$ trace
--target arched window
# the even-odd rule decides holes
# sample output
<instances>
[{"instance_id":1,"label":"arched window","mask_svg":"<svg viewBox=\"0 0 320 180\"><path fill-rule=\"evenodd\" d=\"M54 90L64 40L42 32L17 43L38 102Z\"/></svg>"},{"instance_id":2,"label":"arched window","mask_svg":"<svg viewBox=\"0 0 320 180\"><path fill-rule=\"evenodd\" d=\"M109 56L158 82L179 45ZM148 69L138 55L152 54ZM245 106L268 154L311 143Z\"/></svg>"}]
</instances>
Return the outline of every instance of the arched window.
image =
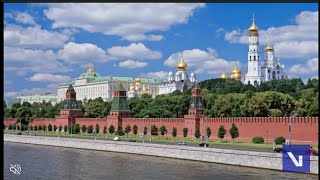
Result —
<instances>
[{"instance_id":1,"label":"arched window","mask_svg":"<svg viewBox=\"0 0 320 180\"><path fill-rule=\"evenodd\" d=\"M251 61L251 57L250 55L250 59Z\"/></svg>"},{"instance_id":2,"label":"arched window","mask_svg":"<svg viewBox=\"0 0 320 180\"><path fill-rule=\"evenodd\" d=\"M254 81L254 86L258 85L257 84L257 80Z\"/></svg>"},{"instance_id":3,"label":"arched window","mask_svg":"<svg viewBox=\"0 0 320 180\"><path fill-rule=\"evenodd\" d=\"M248 85L250 85L250 81L248 81Z\"/></svg>"},{"instance_id":4,"label":"arched window","mask_svg":"<svg viewBox=\"0 0 320 180\"><path fill-rule=\"evenodd\" d=\"M254 56L254 60L256 60L256 56Z\"/></svg>"}]
</instances>

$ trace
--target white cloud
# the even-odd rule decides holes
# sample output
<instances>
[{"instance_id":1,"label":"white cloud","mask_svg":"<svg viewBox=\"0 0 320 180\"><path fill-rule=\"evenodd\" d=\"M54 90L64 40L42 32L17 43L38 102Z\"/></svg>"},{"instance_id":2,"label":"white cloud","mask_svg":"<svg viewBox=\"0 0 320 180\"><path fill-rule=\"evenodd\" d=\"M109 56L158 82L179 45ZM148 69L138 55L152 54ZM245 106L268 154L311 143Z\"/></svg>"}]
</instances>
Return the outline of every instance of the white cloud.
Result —
<instances>
[{"instance_id":1,"label":"white cloud","mask_svg":"<svg viewBox=\"0 0 320 180\"><path fill-rule=\"evenodd\" d=\"M142 72L141 77L152 78L154 78L160 80L165 80L167 78L168 74L168 72L163 71L159 71L157 72L153 72L143 73Z\"/></svg>"},{"instance_id":2,"label":"white cloud","mask_svg":"<svg viewBox=\"0 0 320 180\"><path fill-rule=\"evenodd\" d=\"M233 69L236 64L238 64L239 69L242 66L239 61L228 61L224 59L218 57L218 54L214 49L208 48L207 51L202 50L198 49L186 50L170 55L168 59L164 61L164 65L166 65L170 67L176 67L176 66L180 59L181 53L183 56L183 60L187 63L188 67L188 69L193 69L195 73L200 74L212 74L219 75L224 72L228 73L229 72Z\"/></svg>"},{"instance_id":3,"label":"white cloud","mask_svg":"<svg viewBox=\"0 0 320 180\"><path fill-rule=\"evenodd\" d=\"M309 75L309 77L314 76L317 74L318 74L319 68L318 70L319 61L318 63L318 58L314 58L307 60L308 61L304 64L296 64L291 67L290 66L289 73L290 73L294 75Z\"/></svg>"},{"instance_id":4,"label":"white cloud","mask_svg":"<svg viewBox=\"0 0 320 180\"><path fill-rule=\"evenodd\" d=\"M89 32L98 32L107 35L116 35L130 41L153 40L161 40L162 37L155 35L146 35L146 33L164 31L168 30L172 25L187 23L190 16L192 16L195 9L205 7L205 3L142 3L119 3L121 4L113 3L86 3L76 4L70 3L66 4L58 3L48 4L48 9L44 10L44 14L48 17L47 18L53 21L52 28L65 27L69 27L80 28Z\"/></svg>"},{"instance_id":5,"label":"white cloud","mask_svg":"<svg viewBox=\"0 0 320 180\"><path fill-rule=\"evenodd\" d=\"M52 93L56 94L57 92L57 90L58 84L54 84L53 82L53 84L49 84L44 88L37 88L27 89L23 89L20 91L11 91L4 93L4 97L6 98L10 97L14 97L24 95L30 95L39 94Z\"/></svg>"},{"instance_id":6,"label":"white cloud","mask_svg":"<svg viewBox=\"0 0 320 180\"><path fill-rule=\"evenodd\" d=\"M45 73L38 73L34 75L27 80L41 82L47 82L62 83L70 81L72 79L68 76L56 75Z\"/></svg>"},{"instance_id":7,"label":"white cloud","mask_svg":"<svg viewBox=\"0 0 320 180\"><path fill-rule=\"evenodd\" d=\"M131 60L125 60L127 61L119 62L119 67L131 69L140 68L142 68L148 65L148 63L144 62L135 61Z\"/></svg>"},{"instance_id":8,"label":"white cloud","mask_svg":"<svg viewBox=\"0 0 320 180\"><path fill-rule=\"evenodd\" d=\"M29 24L34 25L36 24L33 17L29 14L25 12L17 12L15 16L15 20L18 22L25 24Z\"/></svg>"},{"instance_id":9,"label":"white cloud","mask_svg":"<svg viewBox=\"0 0 320 180\"><path fill-rule=\"evenodd\" d=\"M47 73L60 72L66 72L70 70L69 68L68 68L62 63L57 60L57 55L51 50L24 49L23 48L7 47L5 45L4 50L4 62L5 66L4 70L7 72L14 73L18 75L24 75L29 72Z\"/></svg>"},{"instance_id":10,"label":"white cloud","mask_svg":"<svg viewBox=\"0 0 320 180\"><path fill-rule=\"evenodd\" d=\"M275 50L278 56L285 58L310 58L318 56L318 11L314 12L307 11L303 11L295 17L295 25L287 25L276 27L271 27L265 30L260 29L259 34L260 44L265 45L269 43L274 44ZM236 29L238 30L233 30L225 34L225 40L226 40L232 43L248 44L248 33L247 29L243 30ZM256 20L256 23L259 27L259 20Z\"/></svg>"},{"instance_id":11,"label":"white cloud","mask_svg":"<svg viewBox=\"0 0 320 180\"><path fill-rule=\"evenodd\" d=\"M86 43L80 44L72 42L67 43L69 44L64 45L64 48L58 52L60 58L67 62L71 64L77 64L87 62L103 62L107 60L106 53L104 53L106 52L96 45L88 43Z\"/></svg>"},{"instance_id":12,"label":"white cloud","mask_svg":"<svg viewBox=\"0 0 320 180\"><path fill-rule=\"evenodd\" d=\"M123 58L136 59L158 59L162 57L162 56L161 52L157 51L153 51L149 49L142 43L133 43L128 46L115 46L110 48L106 50L107 54L109 57L109 59L111 59L115 60Z\"/></svg>"},{"instance_id":13,"label":"white cloud","mask_svg":"<svg viewBox=\"0 0 320 180\"><path fill-rule=\"evenodd\" d=\"M41 27L37 25L33 27L29 27L25 28L21 26L15 25L9 24L11 25L6 25L4 29L4 45L7 46L17 47L28 48L47 49L48 48L58 48L63 47L63 46L68 39L69 41L70 32L67 33L66 31L62 32L49 31L44 29L41 29Z\"/></svg>"}]
</instances>

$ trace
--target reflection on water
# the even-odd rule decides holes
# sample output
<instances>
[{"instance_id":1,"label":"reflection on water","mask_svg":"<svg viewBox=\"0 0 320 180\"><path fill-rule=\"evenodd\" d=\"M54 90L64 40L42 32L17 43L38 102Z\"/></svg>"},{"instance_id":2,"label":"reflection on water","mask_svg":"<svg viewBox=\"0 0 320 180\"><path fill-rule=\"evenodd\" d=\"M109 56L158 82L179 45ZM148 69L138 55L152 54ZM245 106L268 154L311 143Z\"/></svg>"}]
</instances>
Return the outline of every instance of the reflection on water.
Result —
<instances>
[{"instance_id":1,"label":"reflection on water","mask_svg":"<svg viewBox=\"0 0 320 180\"><path fill-rule=\"evenodd\" d=\"M11 143L4 142L4 179L16 180L23 179L31 180L38 179L55 180L66 179L74 180L79 179L88 180L101 179L105 180L130 179L136 180L145 179L165 180L170 179L206 179L210 180L215 179L233 179L231 180L250 179L319 179L315 175L284 173L280 171L276 171L243 167L193 161L173 159L157 157L128 154L99 151L77 149L56 147ZM19 164L22 170L20 175L16 175L9 171L10 164Z\"/></svg>"}]
</instances>

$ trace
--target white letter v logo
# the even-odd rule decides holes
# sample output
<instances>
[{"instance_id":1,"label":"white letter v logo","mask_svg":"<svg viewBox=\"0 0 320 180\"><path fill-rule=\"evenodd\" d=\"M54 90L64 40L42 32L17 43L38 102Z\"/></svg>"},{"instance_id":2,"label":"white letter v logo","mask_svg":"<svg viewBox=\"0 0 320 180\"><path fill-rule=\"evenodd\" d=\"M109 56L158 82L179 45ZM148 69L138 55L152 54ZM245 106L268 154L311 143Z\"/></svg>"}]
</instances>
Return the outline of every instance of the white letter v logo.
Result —
<instances>
[{"instance_id":1,"label":"white letter v logo","mask_svg":"<svg viewBox=\"0 0 320 180\"><path fill-rule=\"evenodd\" d=\"M298 162L297 160L292 153L293 152L287 152L287 153L291 159L293 163L294 163L296 167L302 167L303 165L303 156L302 155L298 156L299 160Z\"/></svg>"}]
</instances>

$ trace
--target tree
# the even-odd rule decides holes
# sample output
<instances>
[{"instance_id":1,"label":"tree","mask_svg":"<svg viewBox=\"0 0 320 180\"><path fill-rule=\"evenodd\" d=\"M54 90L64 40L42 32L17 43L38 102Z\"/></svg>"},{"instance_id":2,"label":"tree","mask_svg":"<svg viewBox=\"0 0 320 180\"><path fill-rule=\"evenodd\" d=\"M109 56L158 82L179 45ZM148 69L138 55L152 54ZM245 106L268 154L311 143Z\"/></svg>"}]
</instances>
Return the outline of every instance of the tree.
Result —
<instances>
[{"instance_id":1,"label":"tree","mask_svg":"<svg viewBox=\"0 0 320 180\"><path fill-rule=\"evenodd\" d=\"M270 109L269 111L269 115L272 117L282 117L282 113L281 110L275 109Z\"/></svg>"},{"instance_id":2,"label":"tree","mask_svg":"<svg viewBox=\"0 0 320 180\"><path fill-rule=\"evenodd\" d=\"M206 131L208 139L209 139L211 135L211 131L210 127L207 127Z\"/></svg>"},{"instance_id":3,"label":"tree","mask_svg":"<svg viewBox=\"0 0 320 180\"><path fill-rule=\"evenodd\" d=\"M201 136L199 128L196 128L195 135L196 138L199 138Z\"/></svg>"},{"instance_id":4,"label":"tree","mask_svg":"<svg viewBox=\"0 0 320 180\"><path fill-rule=\"evenodd\" d=\"M36 124L34 127L35 132L36 131L38 130L38 126Z\"/></svg>"},{"instance_id":5,"label":"tree","mask_svg":"<svg viewBox=\"0 0 320 180\"><path fill-rule=\"evenodd\" d=\"M174 138L174 140L177 135L177 129L174 127L173 126L172 135Z\"/></svg>"},{"instance_id":6,"label":"tree","mask_svg":"<svg viewBox=\"0 0 320 180\"><path fill-rule=\"evenodd\" d=\"M88 134L91 134L93 131L93 126L91 125L89 125L87 130Z\"/></svg>"},{"instance_id":7,"label":"tree","mask_svg":"<svg viewBox=\"0 0 320 180\"><path fill-rule=\"evenodd\" d=\"M105 125L103 128L103 134L106 134L107 132L107 127Z\"/></svg>"},{"instance_id":8,"label":"tree","mask_svg":"<svg viewBox=\"0 0 320 180\"><path fill-rule=\"evenodd\" d=\"M311 117L317 117L319 115L319 111L318 100L314 100L314 101L309 107L308 112L308 116Z\"/></svg>"},{"instance_id":9,"label":"tree","mask_svg":"<svg viewBox=\"0 0 320 180\"><path fill-rule=\"evenodd\" d=\"M48 126L48 131L52 131L52 125L50 123Z\"/></svg>"},{"instance_id":10,"label":"tree","mask_svg":"<svg viewBox=\"0 0 320 180\"><path fill-rule=\"evenodd\" d=\"M80 132L80 124L76 123L78 124L75 124L74 132L77 134L81 133Z\"/></svg>"},{"instance_id":11,"label":"tree","mask_svg":"<svg viewBox=\"0 0 320 180\"><path fill-rule=\"evenodd\" d=\"M100 127L98 126L100 125L96 124L95 130L95 134L96 132L98 135Z\"/></svg>"},{"instance_id":12,"label":"tree","mask_svg":"<svg viewBox=\"0 0 320 180\"><path fill-rule=\"evenodd\" d=\"M151 128L151 135L159 136L158 135L158 127L156 125L152 125Z\"/></svg>"},{"instance_id":13,"label":"tree","mask_svg":"<svg viewBox=\"0 0 320 180\"><path fill-rule=\"evenodd\" d=\"M125 129L125 132L127 135L128 138L128 134L129 134L131 130L131 126L128 124Z\"/></svg>"},{"instance_id":14,"label":"tree","mask_svg":"<svg viewBox=\"0 0 320 180\"><path fill-rule=\"evenodd\" d=\"M59 132L63 131L62 130L62 126L60 124L59 128Z\"/></svg>"},{"instance_id":15,"label":"tree","mask_svg":"<svg viewBox=\"0 0 320 180\"><path fill-rule=\"evenodd\" d=\"M135 125L133 127L133 133L135 136L135 138L138 132L138 127L139 126Z\"/></svg>"},{"instance_id":16,"label":"tree","mask_svg":"<svg viewBox=\"0 0 320 180\"><path fill-rule=\"evenodd\" d=\"M144 132L143 130L144 135L147 135L147 127L144 127Z\"/></svg>"},{"instance_id":17,"label":"tree","mask_svg":"<svg viewBox=\"0 0 320 180\"><path fill-rule=\"evenodd\" d=\"M57 126L55 124L54 126L54 131L58 130L57 129Z\"/></svg>"},{"instance_id":18,"label":"tree","mask_svg":"<svg viewBox=\"0 0 320 180\"><path fill-rule=\"evenodd\" d=\"M188 128L183 128L183 135L186 139L188 132Z\"/></svg>"},{"instance_id":19,"label":"tree","mask_svg":"<svg viewBox=\"0 0 320 180\"><path fill-rule=\"evenodd\" d=\"M121 136L125 135L124 134L122 127L123 126L118 126L118 131L117 129L116 135Z\"/></svg>"},{"instance_id":20,"label":"tree","mask_svg":"<svg viewBox=\"0 0 320 180\"><path fill-rule=\"evenodd\" d=\"M38 128L39 131L42 131L43 130L43 126L39 125Z\"/></svg>"},{"instance_id":21,"label":"tree","mask_svg":"<svg viewBox=\"0 0 320 180\"><path fill-rule=\"evenodd\" d=\"M65 124L64 129L65 135L68 129L68 126L66 125Z\"/></svg>"},{"instance_id":22,"label":"tree","mask_svg":"<svg viewBox=\"0 0 320 180\"><path fill-rule=\"evenodd\" d=\"M234 139L238 137L239 137L239 133L238 129L234 123L233 122L232 126L229 131L231 137L232 137L234 143Z\"/></svg>"},{"instance_id":23,"label":"tree","mask_svg":"<svg viewBox=\"0 0 320 180\"><path fill-rule=\"evenodd\" d=\"M115 127L111 124L109 128L109 132L111 135L112 137L112 135L115 131Z\"/></svg>"},{"instance_id":24,"label":"tree","mask_svg":"<svg viewBox=\"0 0 320 180\"><path fill-rule=\"evenodd\" d=\"M88 130L87 129L86 125L82 125L81 129L83 134L84 133Z\"/></svg>"},{"instance_id":25,"label":"tree","mask_svg":"<svg viewBox=\"0 0 320 180\"><path fill-rule=\"evenodd\" d=\"M222 143L222 140L224 137L226 133L226 130L223 125L220 125L218 133L218 136L221 140Z\"/></svg>"},{"instance_id":26,"label":"tree","mask_svg":"<svg viewBox=\"0 0 320 180\"><path fill-rule=\"evenodd\" d=\"M162 125L160 128L160 131L162 138L164 134L165 136L167 129L166 131L166 127Z\"/></svg>"},{"instance_id":27,"label":"tree","mask_svg":"<svg viewBox=\"0 0 320 180\"><path fill-rule=\"evenodd\" d=\"M13 129L13 127L11 123L8 128L9 130Z\"/></svg>"},{"instance_id":28,"label":"tree","mask_svg":"<svg viewBox=\"0 0 320 180\"><path fill-rule=\"evenodd\" d=\"M47 131L47 127L48 126L44 125L43 124L42 129L45 133Z\"/></svg>"},{"instance_id":29,"label":"tree","mask_svg":"<svg viewBox=\"0 0 320 180\"><path fill-rule=\"evenodd\" d=\"M16 118L17 116L17 121L20 122L22 123L20 124L28 124L30 122L32 115L32 113L30 107L21 107L17 109Z\"/></svg>"}]
</instances>

